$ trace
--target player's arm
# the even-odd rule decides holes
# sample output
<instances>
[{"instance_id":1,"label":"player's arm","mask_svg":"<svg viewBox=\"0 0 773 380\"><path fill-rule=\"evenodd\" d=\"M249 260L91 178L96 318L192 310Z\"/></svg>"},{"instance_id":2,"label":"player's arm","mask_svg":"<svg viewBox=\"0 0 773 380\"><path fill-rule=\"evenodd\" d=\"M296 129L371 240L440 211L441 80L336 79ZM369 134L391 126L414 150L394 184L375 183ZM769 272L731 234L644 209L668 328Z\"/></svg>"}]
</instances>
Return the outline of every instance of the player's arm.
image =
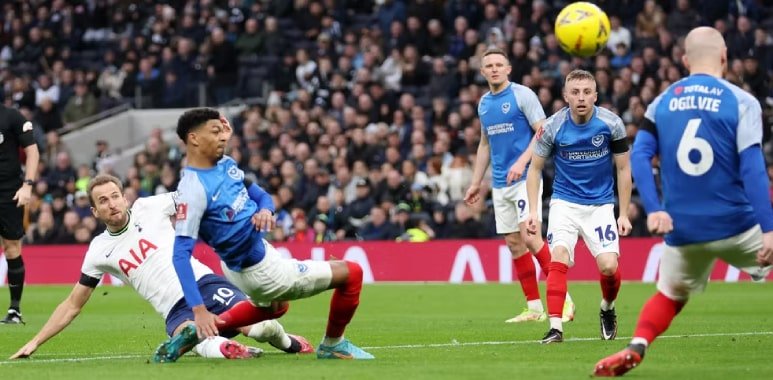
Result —
<instances>
[{"instance_id":1,"label":"player's arm","mask_svg":"<svg viewBox=\"0 0 773 380\"><path fill-rule=\"evenodd\" d=\"M14 354L9 359L25 358L30 356L43 344L66 328L79 314L83 307L89 299L99 280L86 275L82 273L81 280L75 286L67 298L58 305L45 324L37 334Z\"/></svg>"},{"instance_id":2,"label":"player's arm","mask_svg":"<svg viewBox=\"0 0 773 380\"><path fill-rule=\"evenodd\" d=\"M617 178L619 210L618 223L618 227L620 235L625 236L631 232L632 227L627 214L631 198L632 184L630 161L630 155L628 151L628 145L625 139L611 141L611 146L614 157Z\"/></svg>"},{"instance_id":3,"label":"player's arm","mask_svg":"<svg viewBox=\"0 0 773 380\"><path fill-rule=\"evenodd\" d=\"M630 165L633 178L636 183L638 192L645 212L649 214L663 210L656 187L653 171L652 160L658 153L659 148L654 123L648 119L645 118L636 135L630 157Z\"/></svg>"},{"instance_id":4,"label":"player's arm","mask_svg":"<svg viewBox=\"0 0 773 380\"><path fill-rule=\"evenodd\" d=\"M13 198L16 202L18 207L27 205L31 197L32 186L26 182L30 181L34 181L38 170L38 165L40 158L38 147L34 139L33 128L33 124L25 119L18 111L11 115L11 123L22 147L25 153L26 158L25 163L25 181L15 194Z\"/></svg>"},{"instance_id":5,"label":"player's arm","mask_svg":"<svg viewBox=\"0 0 773 380\"><path fill-rule=\"evenodd\" d=\"M249 197L258 205L258 212L253 217L252 221L258 230L269 231L273 229L275 225L274 215L275 211L275 208L272 197L263 189L258 185L249 180L245 179L244 184L247 189Z\"/></svg>"},{"instance_id":6,"label":"player's arm","mask_svg":"<svg viewBox=\"0 0 773 380\"><path fill-rule=\"evenodd\" d=\"M534 154L532 158L531 163L527 172L526 184L529 209L529 215L526 220L527 230L528 234L537 234L538 216L537 208L538 204L540 182L542 178L542 172L545 162L545 158L539 154Z\"/></svg>"},{"instance_id":7,"label":"player's arm","mask_svg":"<svg viewBox=\"0 0 773 380\"><path fill-rule=\"evenodd\" d=\"M531 125L535 133L530 142L527 148L519 157L509 170L507 177L507 183L520 179L526 167L532 158L534 147L536 143L537 133L544 124L544 119Z\"/></svg>"},{"instance_id":8,"label":"player's arm","mask_svg":"<svg viewBox=\"0 0 773 380\"><path fill-rule=\"evenodd\" d=\"M186 302L193 312L198 335L204 337L218 335L216 323L218 318L207 310L197 284L191 263L191 258L199 230L200 224L206 210L208 198L202 184L193 176L184 176L178 187L177 202L177 217L173 255L173 264L184 294Z\"/></svg>"},{"instance_id":9,"label":"player's arm","mask_svg":"<svg viewBox=\"0 0 773 380\"><path fill-rule=\"evenodd\" d=\"M490 145L488 140L484 131L481 131L481 138L479 143L470 186L465 195L464 202L471 204L478 201L478 195L483 177L488 167L490 160Z\"/></svg>"},{"instance_id":10,"label":"player's arm","mask_svg":"<svg viewBox=\"0 0 773 380\"><path fill-rule=\"evenodd\" d=\"M762 115L758 100L754 99L747 102L747 107L742 109L739 120L737 143L740 157L739 164L744 190L752 206L763 233L763 244L758 253L757 260L760 265L768 265L773 264L773 212L768 185L768 178L761 146L762 136Z\"/></svg>"}]
</instances>

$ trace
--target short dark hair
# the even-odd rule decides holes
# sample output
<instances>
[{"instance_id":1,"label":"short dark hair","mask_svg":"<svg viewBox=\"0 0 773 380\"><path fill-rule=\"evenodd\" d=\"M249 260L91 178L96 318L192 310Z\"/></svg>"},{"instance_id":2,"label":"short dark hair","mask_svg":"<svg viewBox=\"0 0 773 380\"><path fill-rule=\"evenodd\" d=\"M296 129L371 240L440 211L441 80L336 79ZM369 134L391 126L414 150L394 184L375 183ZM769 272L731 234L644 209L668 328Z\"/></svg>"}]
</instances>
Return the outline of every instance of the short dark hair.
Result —
<instances>
[{"instance_id":1,"label":"short dark hair","mask_svg":"<svg viewBox=\"0 0 773 380\"><path fill-rule=\"evenodd\" d=\"M497 47L491 47L484 51L482 57L485 57L489 55L494 55L496 54L501 55L506 59L508 59L507 53L502 49Z\"/></svg>"},{"instance_id":2,"label":"short dark hair","mask_svg":"<svg viewBox=\"0 0 773 380\"><path fill-rule=\"evenodd\" d=\"M92 192L94 187L102 185L109 183L114 183L118 187L119 191L123 194L123 185L120 179L114 176L106 174L99 174L90 180L87 186L87 193L91 207L95 207L95 203L92 197Z\"/></svg>"},{"instance_id":3,"label":"short dark hair","mask_svg":"<svg viewBox=\"0 0 773 380\"><path fill-rule=\"evenodd\" d=\"M204 108L197 108L189 110L182 114L178 120L176 131L179 138L185 143L187 143L187 135L193 130L210 120L218 120L220 117L220 113L215 109L202 107Z\"/></svg>"}]
</instances>

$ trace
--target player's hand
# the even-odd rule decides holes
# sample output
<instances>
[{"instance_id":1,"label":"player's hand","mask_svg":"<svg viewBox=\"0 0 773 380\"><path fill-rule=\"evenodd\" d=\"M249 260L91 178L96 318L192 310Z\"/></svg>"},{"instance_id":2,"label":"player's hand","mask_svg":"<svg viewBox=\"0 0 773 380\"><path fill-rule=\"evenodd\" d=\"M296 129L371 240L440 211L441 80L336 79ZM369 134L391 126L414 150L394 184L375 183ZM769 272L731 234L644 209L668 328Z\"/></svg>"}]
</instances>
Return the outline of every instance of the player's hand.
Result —
<instances>
[{"instance_id":1,"label":"player's hand","mask_svg":"<svg viewBox=\"0 0 773 380\"><path fill-rule=\"evenodd\" d=\"M193 308L194 316L194 321L197 331L197 336L201 339L219 335L219 333L217 326L218 323L224 323L217 316L206 309L204 305L199 305Z\"/></svg>"},{"instance_id":2,"label":"player's hand","mask_svg":"<svg viewBox=\"0 0 773 380\"><path fill-rule=\"evenodd\" d=\"M233 133L233 129L229 122L225 116L225 115L221 114L219 119L221 123L223 128L223 132L227 134L227 141L231 137Z\"/></svg>"},{"instance_id":3,"label":"player's hand","mask_svg":"<svg viewBox=\"0 0 773 380\"><path fill-rule=\"evenodd\" d=\"M537 231L538 225L539 225L539 221L538 216L536 212L529 212L529 216L528 214L526 221L525 219L526 228L526 232L530 235L535 235L540 231Z\"/></svg>"},{"instance_id":4,"label":"player's hand","mask_svg":"<svg viewBox=\"0 0 773 380\"><path fill-rule=\"evenodd\" d=\"M664 211L657 211L659 212L654 212L648 215L647 220L647 226L650 233L657 235L663 235L669 233L673 230L673 222L669 214Z\"/></svg>"},{"instance_id":5,"label":"player's hand","mask_svg":"<svg viewBox=\"0 0 773 380\"><path fill-rule=\"evenodd\" d=\"M470 185L464 197L464 202L468 204L468 205L472 205L478 201L479 199L479 195L480 189L479 185Z\"/></svg>"},{"instance_id":6,"label":"player's hand","mask_svg":"<svg viewBox=\"0 0 773 380\"><path fill-rule=\"evenodd\" d=\"M29 202L31 198L31 186L23 185L15 194L13 198L17 203L17 207L21 207L26 206Z\"/></svg>"},{"instance_id":7,"label":"player's hand","mask_svg":"<svg viewBox=\"0 0 773 380\"><path fill-rule=\"evenodd\" d=\"M525 171L526 165L525 163L521 163L519 159L511 166L507 174L506 181L508 185L512 182L519 180L523 175Z\"/></svg>"},{"instance_id":8,"label":"player's hand","mask_svg":"<svg viewBox=\"0 0 773 380\"><path fill-rule=\"evenodd\" d=\"M252 218L252 222L256 229L257 230L267 232L273 230L276 224L272 212L266 209L261 209L258 213L254 214Z\"/></svg>"},{"instance_id":9,"label":"player's hand","mask_svg":"<svg viewBox=\"0 0 773 380\"><path fill-rule=\"evenodd\" d=\"M632 226L630 221L628 217L624 215L622 215L617 219L618 231L619 235L622 236L627 236L631 233L632 229Z\"/></svg>"},{"instance_id":10,"label":"player's hand","mask_svg":"<svg viewBox=\"0 0 773 380\"><path fill-rule=\"evenodd\" d=\"M8 359L18 359L27 358L33 354L38 348L38 344L34 342L30 341L22 347Z\"/></svg>"},{"instance_id":11,"label":"player's hand","mask_svg":"<svg viewBox=\"0 0 773 380\"><path fill-rule=\"evenodd\" d=\"M773 265L773 231L770 231L763 234L762 239L763 247L757 252L757 261L760 266L764 266Z\"/></svg>"}]
</instances>

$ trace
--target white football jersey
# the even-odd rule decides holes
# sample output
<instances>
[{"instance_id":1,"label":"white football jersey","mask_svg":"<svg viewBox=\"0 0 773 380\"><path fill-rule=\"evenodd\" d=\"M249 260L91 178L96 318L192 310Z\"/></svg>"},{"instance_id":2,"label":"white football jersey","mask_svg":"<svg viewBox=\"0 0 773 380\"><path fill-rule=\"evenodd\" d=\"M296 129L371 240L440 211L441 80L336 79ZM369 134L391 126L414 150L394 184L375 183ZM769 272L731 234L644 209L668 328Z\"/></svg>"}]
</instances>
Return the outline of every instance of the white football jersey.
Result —
<instances>
[{"instance_id":1,"label":"white football jersey","mask_svg":"<svg viewBox=\"0 0 773 380\"><path fill-rule=\"evenodd\" d=\"M129 222L123 230L115 233L106 230L92 241L85 256L81 271L85 275L100 279L104 273L112 274L131 286L145 299L152 304L155 310L165 318L172 308L184 295L172 262L175 234L174 228L170 218L175 215L175 202L173 192L155 196L137 199L130 211ZM190 258L196 280L213 272L198 260Z\"/></svg>"}]
</instances>

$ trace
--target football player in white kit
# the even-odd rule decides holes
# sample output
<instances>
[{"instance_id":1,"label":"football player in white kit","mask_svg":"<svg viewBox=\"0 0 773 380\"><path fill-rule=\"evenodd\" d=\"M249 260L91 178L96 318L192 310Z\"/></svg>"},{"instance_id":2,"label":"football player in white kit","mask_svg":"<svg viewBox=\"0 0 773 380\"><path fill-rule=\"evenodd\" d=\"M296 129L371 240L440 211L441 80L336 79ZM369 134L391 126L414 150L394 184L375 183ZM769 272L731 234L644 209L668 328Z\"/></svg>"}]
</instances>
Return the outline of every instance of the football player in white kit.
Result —
<instances>
[{"instance_id":1,"label":"football player in white kit","mask_svg":"<svg viewBox=\"0 0 773 380\"><path fill-rule=\"evenodd\" d=\"M166 321L167 334L172 337L183 330L185 326L192 323L193 313L186 305L181 287L172 263L172 256L175 233L171 219L176 213L174 193L170 193L138 199L130 210L119 179L108 175L99 175L92 179L88 187L88 193L94 216L107 225L107 229L92 241L85 256L81 271L81 277L69 296L56 309L37 335L15 353L11 359L29 357L44 343L67 327L81 311L105 273L115 276L135 289ZM239 332L260 342L266 342L286 352L293 353L312 353L314 349L305 338L286 334L282 326L275 319L239 328L238 331L223 331L222 335L204 340L193 348L199 355L210 358L245 358L259 356L263 350L245 346L224 336L233 337ZM217 315L242 304L250 302L245 294L225 279L216 275L206 266L194 258L191 259L198 285L206 300L207 308Z\"/></svg>"}]
</instances>

